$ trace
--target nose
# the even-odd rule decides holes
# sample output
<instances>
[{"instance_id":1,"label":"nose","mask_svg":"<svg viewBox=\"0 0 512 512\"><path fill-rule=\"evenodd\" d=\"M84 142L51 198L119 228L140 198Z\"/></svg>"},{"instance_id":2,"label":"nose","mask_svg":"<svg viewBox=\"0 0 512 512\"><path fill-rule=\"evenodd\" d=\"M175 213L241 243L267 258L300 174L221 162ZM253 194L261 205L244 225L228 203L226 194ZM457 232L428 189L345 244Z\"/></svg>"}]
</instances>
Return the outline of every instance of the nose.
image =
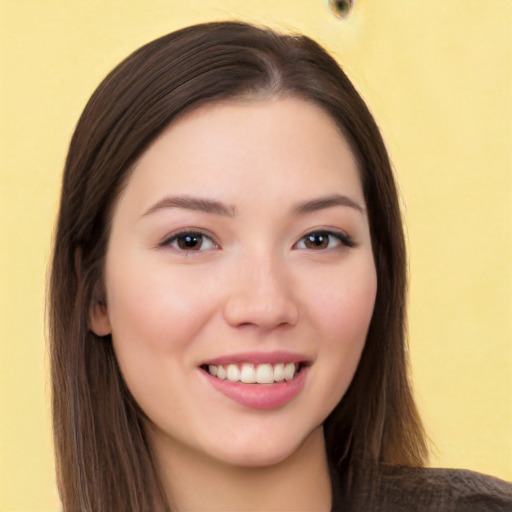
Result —
<instances>
[{"instance_id":1,"label":"nose","mask_svg":"<svg viewBox=\"0 0 512 512\"><path fill-rule=\"evenodd\" d=\"M296 326L299 316L299 310L292 281L285 270L269 258L254 257L247 261L242 262L233 278L232 286L224 308L224 315L228 324L234 327L246 325L252 325L267 330L280 326Z\"/></svg>"}]
</instances>

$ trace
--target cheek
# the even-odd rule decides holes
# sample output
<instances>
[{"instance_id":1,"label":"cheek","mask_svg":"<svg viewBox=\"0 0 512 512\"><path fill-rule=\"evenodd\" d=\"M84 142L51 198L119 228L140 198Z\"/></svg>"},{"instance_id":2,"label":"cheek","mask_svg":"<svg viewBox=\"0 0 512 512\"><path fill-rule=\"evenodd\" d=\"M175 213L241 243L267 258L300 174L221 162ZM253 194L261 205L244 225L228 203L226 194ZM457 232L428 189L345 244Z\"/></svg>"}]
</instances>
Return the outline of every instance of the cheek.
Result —
<instances>
[{"instance_id":1,"label":"cheek","mask_svg":"<svg viewBox=\"0 0 512 512\"><path fill-rule=\"evenodd\" d=\"M315 330L320 334L319 338L323 341L319 351L318 368L322 369L323 395L325 399L326 407L325 411L328 415L342 398L349 386L355 373L364 347L369 326L372 317L377 287L377 280L372 259L365 265L352 267L350 273L341 273L336 276L331 276L331 280L325 282L323 293L319 293L311 303L314 304Z\"/></svg>"},{"instance_id":2,"label":"cheek","mask_svg":"<svg viewBox=\"0 0 512 512\"><path fill-rule=\"evenodd\" d=\"M207 287L191 286L186 271L178 275L158 265L141 265L136 260L132 262L127 261L107 268L107 292L108 308L114 346L119 364L127 382L135 376L145 376L150 380L156 366L166 365L166 370L188 366L187 354L197 335L214 313L215 303Z\"/></svg>"},{"instance_id":3,"label":"cheek","mask_svg":"<svg viewBox=\"0 0 512 512\"><path fill-rule=\"evenodd\" d=\"M114 265L107 267L106 275L108 308L112 331L112 340L117 360L124 380L133 397L148 417L157 424L167 424L167 415L171 409L176 417L186 417L188 406L180 391L196 369L197 347L201 331L215 313L216 305L214 290L205 279L192 280L189 271L172 272L167 265L156 262L142 264L137 259L117 258Z\"/></svg>"},{"instance_id":4,"label":"cheek","mask_svg":"<svg viewBox=\"0 0 512 512\"><path fill-rule=\"evenodd\" d=\"M364 342L373 312L377 288L377 279L373 259L369 259L358 265L353 265L345 271L325 277L324 286L319 288L311 302L315 309L315 316L325 332L330 333L326 338L333 344L333 348L351 344Z\"/></svg>"}]
</instances>

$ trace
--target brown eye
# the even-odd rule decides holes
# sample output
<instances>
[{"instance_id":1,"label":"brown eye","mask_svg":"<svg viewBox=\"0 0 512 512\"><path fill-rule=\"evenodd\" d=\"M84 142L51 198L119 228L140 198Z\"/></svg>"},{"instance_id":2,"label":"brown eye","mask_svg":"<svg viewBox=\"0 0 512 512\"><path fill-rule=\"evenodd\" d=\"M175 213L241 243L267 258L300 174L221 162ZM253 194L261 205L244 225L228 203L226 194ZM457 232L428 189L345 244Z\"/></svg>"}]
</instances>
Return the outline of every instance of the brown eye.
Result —
<instances>
[{"instance_id":1,"label":"brown eye","mask_svg":"<svg viewBox=\"0 0 512 512\"><path fill-rule=\"evenodd\" d=\"M325 233L313 233L304 237L304 244L306 248L311 249L326 249L329 245L329 235Z\"/></svg>"},{"instance_id":2,"label":"brown eye","mask_svg":"<svg viewBox=\"0 0 512 512\"><path fill-rule=\"evenodd\" d=\"M177 237L176 242L178 247L183 250L200 250L203 242L202 235L190 234L184 234L186 235L181 235Z\"/></svg>"},{"instance_id":3,"label":"brown eye","mask_svg":"<svg viewBox=\"0 0 512 512\"><path fill-rule=\"evenodd\" d=\"M342 232L320 231L316 231L307 234L296 244L296 248L298 249L321 250L337 248L341 246L354 247L355 245L353 241L349 236Z\"/></svg>"},{"instance_id":4,"label":"brown eye","mask_svg":"<svg viewBox=\"0 0 512 512\"><path fill-rule=\"evenodd\" d=\"M195 232L183 232L175 235L163 242L162 246L169 246L179 251L190 252L198 252L214 248L217 246L210 237L204 234Z\"/></svg>"}]
</instances>

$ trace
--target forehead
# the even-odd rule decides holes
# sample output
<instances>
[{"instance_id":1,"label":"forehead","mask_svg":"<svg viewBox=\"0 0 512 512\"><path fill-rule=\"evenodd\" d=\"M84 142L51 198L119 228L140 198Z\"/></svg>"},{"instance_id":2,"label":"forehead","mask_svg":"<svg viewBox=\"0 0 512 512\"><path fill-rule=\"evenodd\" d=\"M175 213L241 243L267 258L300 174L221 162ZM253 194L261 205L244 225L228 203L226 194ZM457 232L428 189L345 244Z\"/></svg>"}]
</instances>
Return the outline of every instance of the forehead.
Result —
<instances>
[{"instance_id":1,"label":"forehead","mask_svg":"<svg viewBox=\"0 0 512 512\"><path fill-rule=\"evenodd\" d=\"M262 100L224 101L201 106L179 118L159 136L137 162L128 187L137 189L139 196L150 196L162 192L212 194L226 200L243 192L270 197L297 196L306 193L325 194L333 191L352 195L354 199L363 202L361 186L355 157L336 123L326 112L316 105L298 98L285 97Z\"/></svg>"}]
</instances>

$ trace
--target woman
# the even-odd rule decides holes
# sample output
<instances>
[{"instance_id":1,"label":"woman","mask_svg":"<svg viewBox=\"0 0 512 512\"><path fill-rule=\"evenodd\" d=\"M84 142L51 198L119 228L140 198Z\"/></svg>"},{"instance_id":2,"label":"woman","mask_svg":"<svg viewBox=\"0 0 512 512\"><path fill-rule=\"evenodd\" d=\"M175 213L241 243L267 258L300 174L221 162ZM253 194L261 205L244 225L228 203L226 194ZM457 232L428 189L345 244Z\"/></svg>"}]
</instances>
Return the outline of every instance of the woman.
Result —
<instances>
[{"instance_id":1,"label":"woman","mask_svg":"<svg viewBox=\"0 0 512 512\"><path fill-rule=\"evenodd\" d=\"M65 510L405 510L424 502L424 510L504 510L512 504L509 484L470 473L424 470L428 447L408 381L405 337L405 251L397 194L386 150L370 112L336 62L308 37L283 35L241 23L202 24L171 33L137 50L110 73L91 98L77 126L66 162L51 278L50 303L54 425L59 487Z\"/></svg>"}]
</instances>

